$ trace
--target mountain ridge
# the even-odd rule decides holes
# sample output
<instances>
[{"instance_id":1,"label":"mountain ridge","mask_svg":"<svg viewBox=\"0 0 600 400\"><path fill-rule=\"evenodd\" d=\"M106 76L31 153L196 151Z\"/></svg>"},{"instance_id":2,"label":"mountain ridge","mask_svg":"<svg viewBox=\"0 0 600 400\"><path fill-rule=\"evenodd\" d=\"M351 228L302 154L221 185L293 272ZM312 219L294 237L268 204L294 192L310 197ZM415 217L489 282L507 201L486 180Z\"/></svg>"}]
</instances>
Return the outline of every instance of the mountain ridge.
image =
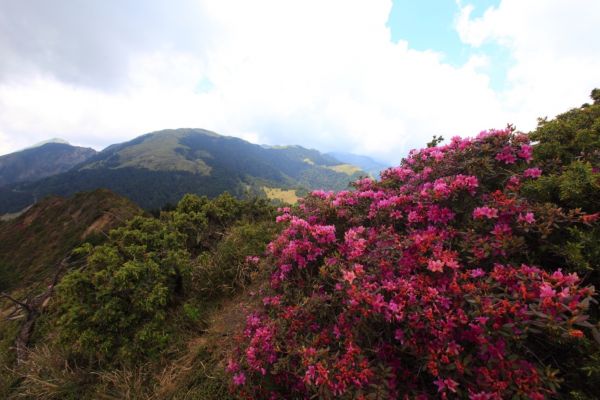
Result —
<instances>
[{"instance_id":1,"label":"mountain ridge","mask_svg":"<svg viewBox=\"0 0 600 400\"><path fill-rule=\"evenodd\" d=\"M48 195L70 195L79 191L107 188L130 199L145 209L157 209L169 203L174 205L186 192L214 197L226 191L237 197L269 197L283 202L314 189L339 190L347 188L350 182L368 174L359 168L342 162L317 150L294 146L267 147L251 143L239 138L221 135L204 129L181 128L151 132L137 137L129 141L112 145L89 157L66 172L44 178L35 182L13 184L0 189L0 213L15 212Z\"/></svg>"},{"instance_id":2,"label":"mountain ridge","mask_svg":"<svg viewBox=\"0 0 600 400\"><path fill-rule=\"evenodd\" d=\"M5 155L0 156L0 187L18 182L33 181L67 171L84 161L96 153L95 149L75 146L65 143L50 142Z\"/></svg>"},{"instance_id":3,"label":"mountain ridge","mask_svg":"<svg viewBox=\"0 0 600 400\"><path fill-rule=\"evenodd\" d=\"M27 285L50 277L57 264L76 246L86 240L91 240L93 235L102 232L106 233L112 228L135 215L140 214L141 210L130 201L105 189L100 189L90 192L83 192L67 198L56 196L46 197L12 220L0 222L0 291L9 288L15 283L12 275L18 274L18 285Z\"/></svg>"},{"instance_id":4,"label":"mountain ridge","mask_svg":"<svg viewBox=\"0 0 600 400\"><path fill-rule=\"evenodd\" d=\"M341 152L334 152L325 153L331 156L340 161L348 164L355 165L363 170L367 172L374 178L378 178L380 173L391 166L383 163L368 156L351 153Z\"/></svg>"}]
</instances>

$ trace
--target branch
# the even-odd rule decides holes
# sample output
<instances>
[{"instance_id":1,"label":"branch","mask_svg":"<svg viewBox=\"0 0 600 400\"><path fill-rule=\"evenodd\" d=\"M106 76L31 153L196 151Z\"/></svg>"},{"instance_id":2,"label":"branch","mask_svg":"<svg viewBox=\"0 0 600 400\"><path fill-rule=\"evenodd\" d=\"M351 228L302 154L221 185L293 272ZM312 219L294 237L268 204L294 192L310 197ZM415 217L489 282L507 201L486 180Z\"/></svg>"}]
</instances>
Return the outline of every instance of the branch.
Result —
<instances>
[{"instance_id":1,"label":"branch","mask_svg":"<svg viewBox=\"0 0 600 400\"><path fill-rule=\"evenodd\" d=\"M27 304L19 301L15 299L6 293L4 292L0 292L0 297L2 297L7 299L17 305L23 308L29 312L31 312L31 307Z\"/></svg>"}]
</instances>

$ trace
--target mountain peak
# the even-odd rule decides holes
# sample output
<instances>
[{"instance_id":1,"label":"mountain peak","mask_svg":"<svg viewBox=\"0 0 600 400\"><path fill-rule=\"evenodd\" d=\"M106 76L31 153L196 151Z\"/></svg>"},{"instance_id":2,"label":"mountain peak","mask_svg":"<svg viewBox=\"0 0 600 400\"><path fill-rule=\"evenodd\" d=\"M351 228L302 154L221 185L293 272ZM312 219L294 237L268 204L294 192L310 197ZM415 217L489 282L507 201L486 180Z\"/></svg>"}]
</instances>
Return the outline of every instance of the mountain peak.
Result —
<instances>
[{"instance_id":1,"label":"mountain peak","mask_svg":"<svg viewBox=\"0 0 600 400\"><path fill-rule=\"evenodd\" d=\"M36 148L51 143L70 145L71 144L67 141L63 139L59 138L52 138L47 140L39 142L35 144L25 148L24 150Z\"/></svg>"},{"instance_id":2,"label":"mountain peak","mask_svg":"<svg viewBox=\"0 0 600 400\"><path fill-rule=\"evenodd\" d=\"M18 182L33 181L49 176L61 173L66 171L78 164L83 162L96 153L93 149L89 148L77 147L69 145L66 141L59 139L51 139L26 149L6 155L0 156L0 186L6 185Z\"/></svg>"}]
</instances>

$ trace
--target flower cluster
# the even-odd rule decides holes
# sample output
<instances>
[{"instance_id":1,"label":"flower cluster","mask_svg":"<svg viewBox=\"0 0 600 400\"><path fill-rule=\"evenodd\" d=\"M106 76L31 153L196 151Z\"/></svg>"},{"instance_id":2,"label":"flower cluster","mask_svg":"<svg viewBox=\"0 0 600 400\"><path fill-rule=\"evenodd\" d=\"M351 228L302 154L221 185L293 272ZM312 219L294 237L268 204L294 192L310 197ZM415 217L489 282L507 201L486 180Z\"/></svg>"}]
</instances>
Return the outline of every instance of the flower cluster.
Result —
<instances>
[{"instance_id":1,"label":"flower cluster","mask_svg":"<svg viewBox=\"0 0 600 400\"><path fill-rule=\"evenodd\" d=\"M581 287L578 275L565 273L551 265L532 265L531 239L542 240L547 215L519 194L521 180L540 178L542 170L529 166L533 152L526 136L507 130L484 132L472 139L454 138L448 145L413 151L399 167L386 170L379 181L364 179L355 183L356 190L337 193L316 192L306 197L296 209L284 209L278 220L287 226L269 246L272 267L271 290L260 313L251 315L229 367L236 393L243 398L381 398L430 399L469 398L473 400L516 398L542 399L553 396L560 381L555 372L543 363L539 343L580 340L593 288Z\"/></svg>"}]
</instances>

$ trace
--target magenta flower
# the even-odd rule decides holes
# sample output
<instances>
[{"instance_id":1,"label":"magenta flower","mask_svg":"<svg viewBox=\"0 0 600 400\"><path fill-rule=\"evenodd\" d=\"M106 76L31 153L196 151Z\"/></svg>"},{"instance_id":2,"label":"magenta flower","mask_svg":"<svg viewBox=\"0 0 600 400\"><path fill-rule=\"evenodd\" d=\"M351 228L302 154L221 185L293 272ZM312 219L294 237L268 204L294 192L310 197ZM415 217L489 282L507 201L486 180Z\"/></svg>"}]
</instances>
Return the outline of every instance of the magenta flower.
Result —
<instances>
[{"instance_id":1,"label":"magenta flower","mask_svg":"<svg viewBox=\"0 0 600 400\"><path fill-rule=\"evenodd\" d=\"M239 372L233 376L233 381L234 385L239 386L241 386L245 384L246 380L246 376L243 372Z\"/></svg>"},{"instance_id":2,"label":"magenta flower","mask_svg":"<svg viewBox=\"0 0 600 400\"><path fill-rule=\"evenodd\" d=\"M534 213L536 206L522 192L521 179L542 176L539 167L525 169L533 154L528 137L507 130L485 131L476 138L454 138L445 145L411 152L400 166L383 171L380 182L366 178L356 183L354 189L337 193L314 192L292 209L281 210L282 232L267 246L268 257L261 264L270 269L271 285L261 293L263 308L248 317L239 344L228 370L242 398L353 398L358 396L397 399L461 398L493 400L517 396L536 400L557 397L554 381L543 373L544 367L525 345L535 325L541 339L547 326L553 334L542 338L556 347L560 336L578 340L585 332L573 327L573 321L584 318L594 289L580 286L579 276L558 271L554 265L537 266L521 264L531 244L545 241L537 229L524 229L526 224L564 223L560 218L551 220L545 212ZM576 222L595 223L599 215L575 215Z\"/></svg>"},{"instance_id":3,"label":"magenta flower","mask_svg":"<svg viewBox=\"0 0 600 400\"><path fill-rule=\"evenodd\" d=\"M532 224L535 222L535 218L533 213L532 212L528 212L524 214L519 214L518 220L519 222L523 222L528 224Z\"/></svg>"},{"instance_id":4,"label":"magenta flower","mask_svg":"<svg viewBox=\"0 0 600 400\"><path fill-rule=\"evenodd\" d=\"M351 285L356 278L356 274L352 271L343 271L343 280L349 283Z\"/></svg>"},{"instance_id":5,"label":"magenta flower","mask_svg":"<svg viewBox=\"0 0 600 400\"><path fill-rule=\"evenodd\" d=\"M478 207L474 209L473 213L473 217L476 219L486 218L490 219L497 218L498 216L498 210L496 209L485 206L483 207Z\"/></svg>"},{"instance_id":6,"label":"magenta flower","mask_svg":"<svg viewBox=\"0 0 600 400\"><path fill-rule=\"evenodd\" d=\"M540 168L534 167L536 168L530 168L526 169L523 173L523 177L531 178L536 179L534 178L538 178L542 175L542 171Z\"/></svg>"}]
</instances>

